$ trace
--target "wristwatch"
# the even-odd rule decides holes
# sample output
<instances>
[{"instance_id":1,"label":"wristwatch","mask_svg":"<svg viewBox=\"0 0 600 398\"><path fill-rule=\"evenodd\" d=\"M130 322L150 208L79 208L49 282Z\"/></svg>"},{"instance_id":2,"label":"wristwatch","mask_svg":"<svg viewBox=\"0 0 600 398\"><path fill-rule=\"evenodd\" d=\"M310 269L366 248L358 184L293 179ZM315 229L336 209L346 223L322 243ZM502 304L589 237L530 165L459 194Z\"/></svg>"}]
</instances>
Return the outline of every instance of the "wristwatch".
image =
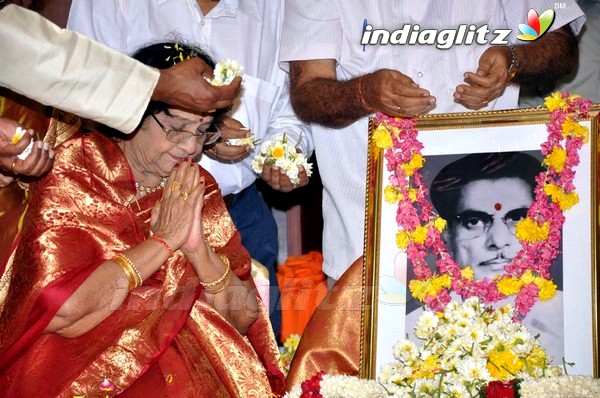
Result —
<instances>
[{"instance_id":1,"label":"wristwatch","mask_svg":"<svg viewBox=\"0 0 600 398\"><path fill-rule=\"evenodd\" d=\"M508 71L507 81L508 83L512 82L514 78L518 71L518 65L519 67L518 59L516 53L515 46L510 46L511 58L511 62Z\"/></svg>"}]
</instances>

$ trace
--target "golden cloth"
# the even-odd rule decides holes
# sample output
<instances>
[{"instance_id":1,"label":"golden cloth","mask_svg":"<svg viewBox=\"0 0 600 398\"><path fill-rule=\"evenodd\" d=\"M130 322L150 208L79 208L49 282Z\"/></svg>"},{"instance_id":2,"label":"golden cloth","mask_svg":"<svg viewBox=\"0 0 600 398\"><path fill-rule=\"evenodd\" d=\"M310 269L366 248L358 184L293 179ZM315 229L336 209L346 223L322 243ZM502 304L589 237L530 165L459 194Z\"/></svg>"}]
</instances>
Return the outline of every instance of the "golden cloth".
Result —
<instances>
[{"instance_id":1,"label":"golden cloth","mask_svg":"<svg viewBox=\"0 0 600 398\"><path fill-rule=\"evenodd\" d=\"M13 272L3 312L0 317L0 397L55 396L59 397L119 395L125 397L266 397L283 392L283 375L280 368L277 348L266 312L261 305L259 319L250 328L246 336L242 336L207 303L192 266L179 251L140 287L133 290L123 304L99 325L84 335L71 339L43 332L60 307L100 264L148 238L150 211L162 194L160 190L128 205L136 193L132 172L123 153L115 142L99 133L75 136L58 147L52 171L38 182L31 184L29 208L26 214L19 244L14 255ZM206 193L202 212L206 239L214 250L227 256L236 275L245 280L249 279L250 259L228 214L216 181L204 170Z\"/></svg>"},{"instance_id":2,"label":"golden cloth","mask_svg":"<svg viewBox=\"0 0 600 398\"><path fill-rule=\"evenodd\" d=\"M362 282L362 259L359 259L345 272L317 308L305 329L294 357L286 381L286 386L288 390L321 371L331 374L345 374L358 376L359 371L360 351L363 289Z\"/></svg>"}]
</instances>

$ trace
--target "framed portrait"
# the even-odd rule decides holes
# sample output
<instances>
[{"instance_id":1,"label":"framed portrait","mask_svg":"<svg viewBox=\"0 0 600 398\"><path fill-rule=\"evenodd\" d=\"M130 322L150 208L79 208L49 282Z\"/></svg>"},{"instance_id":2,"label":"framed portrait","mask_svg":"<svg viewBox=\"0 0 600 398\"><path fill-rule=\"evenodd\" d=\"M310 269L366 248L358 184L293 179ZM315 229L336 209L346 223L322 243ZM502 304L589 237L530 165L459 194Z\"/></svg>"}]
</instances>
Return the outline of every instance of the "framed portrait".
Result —
<instances>
[{"instance_id":1,"label":"framed portrait","mask_svg":"<svg viewBox=\"0 0 600 398\"><path fill-rule=\"evenodd\" d=\"M550 117L547 110L539 108L517 110L419 116L414 121L424 161L419 171L427 191L426 199L435 213L447 222L441 233L447 252L460 267L467 266L473 271L475 280L498 280L522 249L522 244L516 236L516 224L525 217L535 197L536 177L546 169L543 164L542 145L549 137L547 127ZM597 184L597 150L599 105L594 105L588 117L578 122L589 129L589 140L579 151L580 162L575 168L573 183L579 198L579 202L563 213L565 218L561 233L550 237L558 253L548 268L557 291L551 299L536 302L521 321L533 335L539 335L540 346L555 358L552 364L563 365L563 360L573 365L567 368L569 374L591 375L598 377L599 328L598 319L599 280L597 238L598 221ZM365 240L363 279L368 288L364 297L360 364L362 378L377 378L382 366L394 361L393 348L399 339L406 337L420 345L413 332L418 317L424 310L424 303L412 297L408 284L417 277L407 252L398 247L398 204L385 201L386 191L394 174L387 167L388 160L373 138L378 120L372 119L370 123L370 141L367 182ZM489 305L496 307L514 301L514 295ZM425 259L432 272L436 274L436 258ZM450 291L451 300L460 301L464 298Z\"/></svg>"}]
</instances>

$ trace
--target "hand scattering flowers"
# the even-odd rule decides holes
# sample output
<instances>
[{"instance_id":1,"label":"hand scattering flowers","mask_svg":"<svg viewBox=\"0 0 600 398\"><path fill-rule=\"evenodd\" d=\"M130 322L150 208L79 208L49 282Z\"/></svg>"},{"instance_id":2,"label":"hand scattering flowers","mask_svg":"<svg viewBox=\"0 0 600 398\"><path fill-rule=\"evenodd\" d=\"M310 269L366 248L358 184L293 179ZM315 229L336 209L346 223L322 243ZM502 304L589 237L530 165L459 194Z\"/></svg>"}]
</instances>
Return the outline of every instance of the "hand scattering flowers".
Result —
<instances>
[{"instance_id":1,"label":"hand scattering flowers","mask_svg":"<svg viewBox=\"0 0 600 398\"><path fill-rule=\"evenodd\" d=\"M12 137L11 142L16 145L27 132L27 130L21 127L17 127L13 136ZM18 158L22 160L24 159L30 154L34 144L34 140L31 140L30 144L27 147L24 151L17 155Z\"/></svg>"},{"instance_id":2,"label":"hand scattering flowers","mask_svg":"<svg viewBox=\"0 0 600 398\"><path fill-rule=\"evenodd\" d=\"M275 136L273 140L267 141L261 144L259 152L252 161L252 167L255 173L260 174L262 172L264 165L275 166L283 170L293 184L297 184L300 182L299 175L299 166L303 167L308 177L312 176L312 163L308 163L306 158L303 154L296 151L300 144L302 136L295 145L290 144L285 133Z\"/></svg>"},{"instance_id":3,"label":"hand scattering flowers","mask_svg":"<svg viewBox=\"0 0 600 398\"><path fill-rule=\"evenodd\" d=\"M294 356L300 341L301 336L297 334L291 334L285 341L282 348L280 348L280 359L286 375L290 368L291 362Z\"/></svg>"},{"instance_id":4,"label":"hand scattering flowers","mask_svg":"<svg viewBox=\"0 0 600 398\"><path fill-rule=\"evenodd\" d=\"M211 80L207 80L213 85L216 86L221 86L230 84L236 76L242 76L242 68L240 62L236 60L225 59L220 61L216 65L213 73L215 77Z\"/></svg>"}]
</instances>

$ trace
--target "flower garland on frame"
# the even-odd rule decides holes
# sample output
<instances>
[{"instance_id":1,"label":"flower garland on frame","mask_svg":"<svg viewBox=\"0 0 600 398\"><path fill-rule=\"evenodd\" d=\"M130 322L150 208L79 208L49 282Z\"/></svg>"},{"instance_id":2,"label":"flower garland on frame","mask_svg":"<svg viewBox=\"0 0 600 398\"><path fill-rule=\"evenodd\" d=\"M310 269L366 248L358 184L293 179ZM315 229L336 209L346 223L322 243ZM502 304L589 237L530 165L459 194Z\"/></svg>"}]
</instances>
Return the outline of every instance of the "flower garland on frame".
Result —
<instances>
[{"instance_id":1,"label":"flower garland on frame","mask_svg":"<svg viewBox=\"0 0 600 398\"><path fill-rule=\"evenodd\" d=\"M551 278L549 270L552 260L558 255L561 230L565 220L563 212L575 205L579 200L573 182L575 175L574 169L579 163L579 149L588 141L589 129L579 123L579 119L587 117L592 102L579 96L566 93L555 93L545 99L545 106L551 112L550 120L547 124L548 138L541 146L545 170L537 176L533 202L528 212L528 216L516 225L516 235L523 247L509 265L505 266L505 273L494 279L474 280L474 271L469 267L461 268L452 258L440 235L448 223L435 213L431 204L427 201L428 189L419 170L423 167L425 160L421 153L424 145L420 142L412 119L393 118L381 113L377 114L378 125L373 136L376 145L384 150L387 168L391 173L388 186L384 190L384 198L388 203L397 204L396 221L399 227L396 237L397 246L405 252L413 265L416 278L409 283L409 288L413 296L434 310L440 311L452 300L449 292L453 291L465 298L479 296L484 303L496 302L510 296L515 296L516 319L524 317L538 300L548 300L555 295L556 287ZM435 256L438 273L432 271L425 260L430 252Z\"/></svg>"}]
</instances>

